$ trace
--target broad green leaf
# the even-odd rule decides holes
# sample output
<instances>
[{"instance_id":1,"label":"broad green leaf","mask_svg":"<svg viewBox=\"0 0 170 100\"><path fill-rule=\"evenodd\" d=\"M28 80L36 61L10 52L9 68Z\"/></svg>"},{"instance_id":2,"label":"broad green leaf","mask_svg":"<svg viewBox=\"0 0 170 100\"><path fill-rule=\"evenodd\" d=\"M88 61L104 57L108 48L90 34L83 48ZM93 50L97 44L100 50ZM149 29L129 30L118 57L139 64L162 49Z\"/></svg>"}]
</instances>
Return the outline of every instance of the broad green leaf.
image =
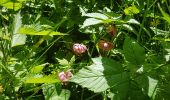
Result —
<instances>
[{"instance_id":1,"label":"broad green leaf","mask_svg":"<svg viewBox=\"0 0 170 100\"><path fill-rule=\"evenodd\" d=\"M43 93L45 97L45 100L69 100L70 95L70 91L65 89L62 89L59 91L56 90L61 87L58 87L54 84L44 84L42 88L43 89Z\"/></svg>"},{"instance_id":2,"label":"broad green leaf","mask_svg":"<svg viewBox=\"0 0 170 100\"><path fill-rule=\"evenodd\" d=\"M20 45L24 45L26 41L26 35L22 34L18 34L18 31L22 24L22 22L20 12L18 12L15 16L13 24L13 33L12 40L11 44L12 42L12 47Z\"/></svg>"},{"instance_id":3,"label":"broad green leaf","mask_svg":"<svg viewBox=\"0 0 170 100\"><path fill-rule=\"evenodd\" d=\"M105 15L100 13L88 13L83 16L85 16L94 18L104 20L108 19L109 18Z\"/></svg>"},{"instance_id":4,"label":"broad green leaf","mask_svg":"<svg viewBox=\"0 0 170 100\"><path fill-rule=\"evenodd\" d=\"M50 30L47 30L37 31L36 28L30 27L21 27L19 30L20 35L21 34L32 35L51 35L49 36L58 35L68 35L63 33L62 33Z\"/></svg>"},{"instance_id":5,"label":"broad green leaf","mask_svg":"<svg viewBox=\"0 0 170 100\"><path fill-rule=\"evenodd\" d=\"M128 37L127 36L124 42L123 49L123 50L125 58L128 62L133 64L137 66L143 64L145 60L145 52L144 48L140 46L137 42L133 40Z\"/></svg>"},{"instance_id":6,"label":"broad green leaf","mask_svg":"<svg viewBox=\"0 0 170 100\"><path fill-rule=\"evenodd\" d=\"M123 68L120 63L117 62L111 59L98 57L99 58L93 58L93 64L90 66L85 67L80 70L77 74L72 77L70 81L73 82L77 83L95 92L102 92L108 89L109 88L116 86L127 80L128 80L129 77L127 73L125 72L124 72Z\"/></svg>"},{"instance_id":7,"label":"broad green leaf","mask_svg":"<svg viewBox=\"0 0 170 100\"><path fill-rule=\"evenodd\" d=\"M133 3L132 6L128 7L129 8L124 9L124 13L127 15L132 15L140 13L139 12L139 10Z\"/></svg>"},{"instance_id":8,"label":"broad green leaf","mask_svg":"<svg viewBox=\"0 0 170 100\"><path fill-rule=\"evenodd\" d=\"M43 68L49 63L44 63L46 64L42 64L37 66L32 67L30 71L32 75L33 74L36 74L42 72Z\"/></svg>"},{"instance_id":9,"label":"broad green leaf","mask_svg":"<svg viewBox=\"0 0 170 100\"><path fill-rule=\"evenodd\" d=\"M44 76L40 75L36 76L30 76L28 75L25 81L25 83L55 83L59 82L59 78L58 80L57 75L53 74L52 75Z\"/></svg>"},{"instance_id":10,"label":"broad green leaf","mask_svg":"<svg viewBox=\"0 0 170 100\"><path fill-rule=\"evenodd\" d=\"M93 18L89 18L85 20L81 28L84 28L88 26L99 24L103 22L104 21L97 19Z\"/></svg>"},{"instance_id":11,"label":"broad green leaf","mask_svg":"<svg viewBox=\"0 0 170 100\"><path fill-rule=\"evenodd\" d=\"M158 83L158 80L156 80L150 77L148 77L149 81L149 85L148 94L149 97L154 98L156 94L155 95L156 89L156 87Z\"/></svg>"}]
</instances>

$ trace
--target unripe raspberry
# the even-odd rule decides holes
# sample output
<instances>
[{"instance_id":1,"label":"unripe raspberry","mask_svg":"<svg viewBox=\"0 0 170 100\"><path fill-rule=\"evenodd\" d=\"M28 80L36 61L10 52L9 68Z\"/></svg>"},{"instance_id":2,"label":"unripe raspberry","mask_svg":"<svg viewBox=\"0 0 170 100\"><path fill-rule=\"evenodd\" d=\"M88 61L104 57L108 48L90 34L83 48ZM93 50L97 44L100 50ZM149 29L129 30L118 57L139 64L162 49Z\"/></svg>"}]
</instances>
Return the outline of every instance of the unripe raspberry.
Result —
<instances>
[{"instance_id":1,"label":"unripe raspberry","mask_svg":"<svg viewBox=\"0 0 170 100\"><path fill-rule=\"evenodd\" d=\"M75 54L79 55L83 53L87 50L87 47L83 44L75 43L73 46L73 50Z\"/></svg>"},{"instance_id":2,"label":"unripe raspberry","mask_svg":"<svg viewBox=\"0 0 170 100\"><path fill-rule=\"evenodd\" d=\"M113 44L112 43L105 40L100 40L98 43L99 48L105 51L108 51L112 49L113 48Z\"/></svg>"},{"instance_id":3,"label":"unripe raspberry","mask_svg":"<svg viewBox=\"0 0 170 100\"><path fill-rule=\"evenodd\" d=\"M66 71L66 72L63 71L59 73L58 76L61 82L67 82L73 75L70 71Z\"/></svg>"},{"instance_id":4,"label":"unripe raspberry","mask_svg":"<svg viewBox=\"0 0 170 100\"><path fill-rule=\"evenodd\" d=\"M107 28L107 32L112 36L114 37L115 35L116 37L117 31L116 25L112 25Z\"/></svg>"}]
</instances>

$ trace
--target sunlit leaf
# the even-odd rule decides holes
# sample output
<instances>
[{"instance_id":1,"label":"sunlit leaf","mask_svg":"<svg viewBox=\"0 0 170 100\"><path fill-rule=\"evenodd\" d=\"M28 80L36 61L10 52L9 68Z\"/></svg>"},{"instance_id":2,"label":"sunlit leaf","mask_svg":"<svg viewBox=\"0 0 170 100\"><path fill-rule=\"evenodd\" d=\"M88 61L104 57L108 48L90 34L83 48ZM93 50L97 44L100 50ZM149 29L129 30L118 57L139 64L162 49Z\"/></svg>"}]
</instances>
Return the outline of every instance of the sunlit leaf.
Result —
<instances>
[{"instance_id":1,"label":"sunlit leaf","mask_svg":"<svg viewBox=\"0 0 170 100\"><path fill-rule=\"evenodd\" d=\"M97 19L93 18L89 18L85 20L81 28L84 28L88 26L99 24L103 22L104 21Z\"/></svg>"},{"instance_id":2,"label":"sunlit leaf","mask_svg":"<svg viewBox=\"0 0 170 100\"><path fill-rule=\"evenodd\" d=\"M13 32L12 43L12 47L25 44L26 40L26 35L24 34L18 34L18 31L22 24L22 21L21 16L19 11L15 16L15 18L13 24Z\"/></svg>"},{"instance_id":3,"label":"sunlit leaf","mask_svg":"<svg viewBox=\"0 0 170 100\"><path fill-rule=\"evenodd\" d=\"M43 68L49 63L44 63L46 64L42 64L37 66L32 67L30 71L33 75L34 74L42 72Z\"/></svg>"},{"instance_id":4,"label":"sunlit leaf","mask_svg":"<svg viewBox=\"0 0 170 100\"><path fill-rule=\"evenodd\" d=\"M158 83L158 80L156 80L150 77L148 77L149 81L149 86L148 93L149 97L155 98L153 97L155 97L156 87Z\"/></svg>"},{"instance_id":5,"label":"sunlit leaf","mask_svg":"<svg viewBox=\"0 0 170 100\"><path fill-rule=\"evenodd\" d=\"M123 68L120 63L117 62L111 59L106 58L102 58L101 57L97 58L94 58L92 59L94 63L90 66L83 68L75 75L71 79L71 81L79 84L95 92L102 92L110 88L119 84L121 84L121 82L128 80L129 75L125 72L124 72Z\"/></svg>"},{"instance_id":6,"label":"sunlit leaf","mask_svg":"<svg viewBox=\"0 0 170 100\"><path fill-rule=\"evenodd\" d=\"M36 28L30 27L21 27L19 30L20 35L21 34L32 35L51 35L49 36L58 35L68 35L63 33L62 33L50 30L47 30L37 31Z\"/></svg>"},{"instance_id":7,"label":"sunlit leaf","mask_svg":"<svg viewBox=\"0 0 170 100\"><path fill-rule=\"evenodd\" d=\"M60 82L58 78L57 79L57 75L53 74L54 75L42 76L44 75L31 76L27 76L26 81L25 79L25 83L53 83Z\"/></svg>"},{"instance_id":8,"label":"sunlit leaf","mask_svg":"<svg viewBox=\"0 0 170 100\"><path fill-rule=\"evenodd\" d=\"M135 24L139 25L140 23L135 19L130 19L126 22L131 24Z\"/></svg>"},{"instance_id":9,"label":"sunlit leaf","mask_svg":"<svg viewBox=\"0 0 170 100\"><path fill-rule=\"evenodd\" d=\"M83 16L85 16L94 18L101 19L105 20L109 18L105 15L100 13L88 13Z\"/></svg>"},{"instance_id":10,"label":"sunlit leaf","mask_svg":"<svg viewBox=\"0 0 170 100\"><path fill-rule=\"evenodd\" d=\"M129 15L138 14L139 12L139 10L133 3L132 6L128 7L129 8L124 9L124 13L127 15Z\"/></svg>"},{"instance_id":11,"label":"sunlit leaf","mask_svg":"<svg viewBox=\"0 0 170 100\"><path fill-rule=\"evenodd\" d=\"M0 2L0 6L1 5L9 9L14 9L15 11L19 10L22 6L22 2L26 0L16 1L15 2L11 0L1 0Z\"/></svg>"},{"instance_id":12,"label":"sunlit leaf","mask_svg":"<svg viewBox=\"0 0 170 100\"><path fill-rule=\"evenodd\" d=\"M70 64L69 63L66 59L59 59L57 58L58 61L60 65L66 66Z\"/></svg>"}]
</instances>

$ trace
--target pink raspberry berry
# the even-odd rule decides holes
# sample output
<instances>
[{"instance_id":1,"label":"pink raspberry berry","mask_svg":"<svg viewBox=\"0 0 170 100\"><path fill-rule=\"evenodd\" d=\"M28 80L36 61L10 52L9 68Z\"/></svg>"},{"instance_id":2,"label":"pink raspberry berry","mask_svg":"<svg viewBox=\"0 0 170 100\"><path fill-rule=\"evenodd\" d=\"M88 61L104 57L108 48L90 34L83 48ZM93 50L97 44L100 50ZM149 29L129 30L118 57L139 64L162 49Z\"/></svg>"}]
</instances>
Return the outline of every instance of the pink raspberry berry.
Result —
<instances>
[{"instance_id":1,"label":"pink raspberry berry","mask_svg":"<svg viewBox=\"0 0 170 100\"><path fill-rule=\"evenodd\" d=\"M58 76L61 82L67 82L73 75L70 71L66 71L66 72L63 71L59 73Z\"/></svg>"},{"instance_id":2,"label":"pink raspberry berry","mask_svg":"<svg viewBox=\"0 0 170 100\"><path fill-rule=\"evenodd\" d=\"M87 50L87 47L83 44L75 43L73 46L73 50L75 54L79 55L83 53Z\"/></svg>"}]
</instances>

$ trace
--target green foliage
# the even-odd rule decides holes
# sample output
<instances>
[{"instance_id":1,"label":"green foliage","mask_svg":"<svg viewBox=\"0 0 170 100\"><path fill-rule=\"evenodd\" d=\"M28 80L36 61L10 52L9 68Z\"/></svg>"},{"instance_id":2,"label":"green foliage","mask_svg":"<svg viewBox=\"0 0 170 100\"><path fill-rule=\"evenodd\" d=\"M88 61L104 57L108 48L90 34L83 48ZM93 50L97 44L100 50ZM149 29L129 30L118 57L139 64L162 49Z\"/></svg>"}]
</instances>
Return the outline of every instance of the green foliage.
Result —
<instances>
[{"instance_id":1,"label":"green foliage","mask_svg":"<svg viewBox=\"0 0 170 100\"><path fill-rule=\"evenodd\" d=\"M83 100L164 100L170 100L170 68L169 70L170 62L170 29L169 2L166 0L114 0L116 1L110 0L110 2L103 0L0 0L0 83L0 100ZM73 47L75 43L84 44L88 49L83 53L78 55L74 52ZM83 51L81 47L76 48L79 52ZM109 47L108 51L105 50Z\"/></svg>"},{"instance_id":2,"label":"green foliage","mask_svg":"<svg viewBox=\"0 0 170 100\"><path fill-rule=\"evenodd\" d=\"M118 63L115 61L107 58L103 58L99 57L100 58L93 58L93 64L82 69L75 75L74 76L71 80L73 82L75 82L83 86L84 87L86 87L91 90L95 92L102 92L108 89L109 88L113 87L127 80L128 80L128 74L125 72L124 71L120 63Z\"/></svg>"},{"instance_id":3,"label":"green foliage","mask_svg":"<svg viewBox=\"0 0 170 100\"><path fill-rule=\"evenodd\" d=\"M54 31L49 29L45 30L39 30L39 32L36 28L29 26L23 26L25 27L21 27L19 30L20 35L21 34L34 35L51 35L49 36L58 35L68 35L66 34Z\"/></svg>"},{"instance_id":4,"label":"green foliage","mask_svg":"<svg viewBox=\"0 0 170 100\"><path fill-rule=\"evenodd\" d=\"M133 3L132 6L128 7L129 8L124 9L124 13L127 15L132 15L140 13L139 12L139 10Z\"/></svg>"},{"instance_id":5,"label":"green foliage","mask_svg":"<svg viewBox=\"0 0 170 100\"><path fill-rule=\"evenodd\" d=\"M16 11L20 9L21 9L22 5L22 3L26 0L1 0L0 2L0 6L1 5L9 9L12 9Z\"/></svg>"},{"instance_id":6,"label":"green foliage","mask_svg":"<svg viewBox=\"0 0 170 100\"><path fill-rule=\"evenodd\" d=\"M45 100L69 100L70 94L71 94L69 90L64 89L60 89L62 88L58 86L60 85L52 84L44 84L42 90L43 88L43 93L45 97Z\"/></svg>"},{"instance_id":7,"label":"green foliage","mask_svg":"<svg viewBox=\"0 0 170 100\"><path fill-rule=\"evenodd\" d=\"M18 12L15 16L15 18L13 24L13 31L12 44L11 42L12 47L20 45L24 45L26 41L26 35L19 34L18 31L22 24L22 22L20 12Z\"/></svg>"},{"instance_id":8,"label":"green foliage","mask_svg":"<svg viewBox=\"0 0 170 100\"><path fill-rule=\"evenodd\" d=\"M140 46L137 42L128 37L127 37L124 42L123 49L124 54L125 58L128 62L133 64L137 66L142 65L144 63L145 59L145 52L144 48Z\"/></svg>"},{"instance_id":9,"label":"green foliage","mask_svg":"<svg viewBox=\"0 0 170 100\"><path fill-rule=\"evenodd\" d=\"M25 83L55 83L60 81L57 79L57 75L56 74L50 75L47 76L47 75L42 76L44 75L37 75L39 74L32 76L33 75L28 75L26 78Z\"/></svg>"}]
</instances>

